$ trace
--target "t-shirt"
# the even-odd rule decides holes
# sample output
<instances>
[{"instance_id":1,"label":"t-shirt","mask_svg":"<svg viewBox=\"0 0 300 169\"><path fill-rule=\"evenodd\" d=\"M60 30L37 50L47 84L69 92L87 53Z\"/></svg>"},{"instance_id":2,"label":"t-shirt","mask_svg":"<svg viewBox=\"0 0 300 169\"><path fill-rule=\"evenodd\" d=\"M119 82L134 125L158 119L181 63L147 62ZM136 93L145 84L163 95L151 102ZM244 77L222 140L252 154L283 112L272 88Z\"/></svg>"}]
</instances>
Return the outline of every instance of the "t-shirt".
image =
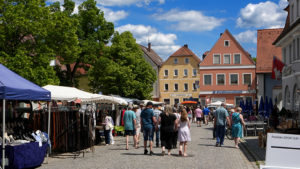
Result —
<instances>
[{"instance_id":1,"label":"t-shirt","mask_svg":"<svg viewBox=\"0 0 300 169\"><path fill-rule=\"evenodd\" d=\"M199 108L198 107L195 111L196 115L197 118L201 118L202 116L202 110Z\"/></svg>"},{"instance_id":2,"label":"t-shirt","mask_svg":"<svg viewBox=\"0 0 300 169\"><path fill-rule=\"evenodd\" d=\"M147 108L145 109L141 112L141 114L142 126L145 129L152 129L154 126L153 121L152 117L153 119L154 114L152 109Z\"/></svg>"},{"instance_id":3,"label":"t-shirt","mask_svg":"<svg viewBox=\"0 0 300 169\"><path fill-rule=\"evenodd\" d=\"M160 114L161 120L161 124L160 129L163 131L170 132L174 132L174 128L175 120L177 119L175 115L173 114L169 114L167 117L166 113L162 113Z\"/></svg>"},{"instance_id":4,"label":"t-shirt","mask_svg":"<svg viewBox=\"0 0 300 169\"><path fill-rule=\"evenodd\" d=\"M135 112L136 117L136 121L137 125L140 125L140 121L141 109L138 109L136 113Z\"/></svg>"},{"instance_id":5,"label":"t-shirt","mask_svg":"<svg viewBox=\"0 0 300 169\"><path fill-rule=\"evenodd\" d=\"M156 109L153 111L153 112L156 119L157 121L159 117L162 112L160 110Z\"/></svg>"},{"instance_id":6,"label":"t-shirt","mask_svg":"<svg viewBox=\"0 0 300 169\"><path fill-rule=\"evenodd\" d=\"M220 108L218 108L215 113L216 123L216 125L225 126L226 124L226 117L230 116L229 115L226 109L222 107Z\"/></svg>"},{"instance_id":7,"label":"t-shirt","mask_svg":"<svg viewBox=\"0 0 300 169\"><path fill-rule=\"evenodd\" d=\"M133 130L134 128L134 124L133 120L136 119L136 116L134 112L130 110L126 110L128 111L125 111L123 119L124 120L124 124L125 130Z\"/></svg>"},{"instance_id":8,"label":"t-shirt","mask_svg":"<svg viewBox=\"0 0 300 169\"><path fill-rule=\"evenodd\" d=\"M208 108L204 108L203 112L205 116L206 115L209 115L210 110Z\"/></svg>"}]
</instances>

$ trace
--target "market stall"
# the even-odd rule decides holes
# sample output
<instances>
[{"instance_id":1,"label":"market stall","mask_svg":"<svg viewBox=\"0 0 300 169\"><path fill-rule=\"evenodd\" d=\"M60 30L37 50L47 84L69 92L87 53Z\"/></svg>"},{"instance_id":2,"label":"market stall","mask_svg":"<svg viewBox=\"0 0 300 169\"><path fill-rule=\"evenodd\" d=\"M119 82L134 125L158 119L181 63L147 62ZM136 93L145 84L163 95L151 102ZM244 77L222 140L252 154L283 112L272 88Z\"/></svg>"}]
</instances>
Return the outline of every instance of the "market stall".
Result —
<instances>
[{"instance_id":1,"label":"market stall","mask_svg":"<svg viewBox=\"0 0 300 169\"><path fill-rule=\"evenodd\" d=\"M50 101L51 93L48 91L25 79L17 74L13 72L1 64L0 65L0 98L2 101L2 155L2 169L6 166L10 168L28 168L37 166L42 164L43 161L46 154L47 147L47 143L42 143L41 135L33 141L39 141L39 143L34 142L30 142L27 140L17 140L13 141L13 144L7 145L6 142L11 143L12 138L8 138L6 131L6 109L7 101L26 100L31 100ZM9 164L5 164L5 155L8 159ZM30 152L31 156L22 155L20 154L28 153ZM33 133L34 135L37 134L38 136L38 133Z\"/></svg>"}]
</instances>

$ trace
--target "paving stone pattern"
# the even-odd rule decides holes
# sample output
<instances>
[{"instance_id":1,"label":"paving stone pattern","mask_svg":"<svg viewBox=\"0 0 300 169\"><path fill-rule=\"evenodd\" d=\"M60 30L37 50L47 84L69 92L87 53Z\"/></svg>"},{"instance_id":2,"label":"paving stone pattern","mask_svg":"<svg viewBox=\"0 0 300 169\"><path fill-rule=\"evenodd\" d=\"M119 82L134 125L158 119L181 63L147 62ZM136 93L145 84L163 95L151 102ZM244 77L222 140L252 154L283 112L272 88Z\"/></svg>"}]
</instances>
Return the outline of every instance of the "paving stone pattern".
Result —
<instances>
[{"instance_id":1,"label":"paving stone pattern","mask_svg":"<svg viewBox=\"0 0 300 169\"><path fill-rule=\"evenodd\" d=\"M43 169L61 168L64 169L136 169L161 169L159 168L168 169L250 169L257 168L254 164L248 161L248 160L240 149L235 149L233 141L226 139L223 147L215 147L215 140L212 139L212 123L207 126L197 127L193 123L191 128L192 142L188 143L188 157L178 157L178 149L172 150L172 155L161 156L161 148L154 148L154 155L152 156L143 154L143 148L135 149L130 146L130 150L125 150L125 137L115 137L115 144L107 146L96 146L94 154L91 152L85 153L85 157L79 156L78 158L74 159L71 153L57 155L46 159L44 164L38 168ZM131 140L131 144L132 146L132 138Z\"/></svg>"}]
</instances>

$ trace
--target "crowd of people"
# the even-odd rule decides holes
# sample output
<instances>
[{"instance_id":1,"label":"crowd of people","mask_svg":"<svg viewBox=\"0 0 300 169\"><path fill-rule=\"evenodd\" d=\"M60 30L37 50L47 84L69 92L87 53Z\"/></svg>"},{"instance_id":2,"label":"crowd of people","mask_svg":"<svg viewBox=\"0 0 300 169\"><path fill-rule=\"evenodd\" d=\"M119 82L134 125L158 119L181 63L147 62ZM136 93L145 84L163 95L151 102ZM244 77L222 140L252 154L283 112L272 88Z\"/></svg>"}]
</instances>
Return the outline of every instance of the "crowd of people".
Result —
<instances>
[{"instance_id":1,"label":"crowd of people","mask_svg":"<svg viewBox=\"0 0 300 169\"><path fill-rule=\"evenodd\" d=\"M126 140L126 150L129 150L129 137L133 136L134 145L135 149L140 147L140 139L141 131L143 134L143 140L144 154L148 154L153 155L153 143L157 147L161 147L162 155L166 154L171 155L171 151L176 148L179 142L179 150L178 154L181 156L187 156L187 146L191 139L191 133L190 131L191 123L197 123L197 127L201 127L202 123L208 125L209 121L213 122L214 130L213 134L216 139L216 146L221 147L224 143L224 139L226 128L226 126L231 127L233 136L235 143L235 147L238 148L239 139L243 136L243 132L244 121L241 113L243 109L239 108L227 110L224 102L217 110L210 109L206 106L202 108L201 106L194 107L186 107L182 105L178 107L177 105L172 106L168 105L162 107L155 105L151 102L148 102L144 108L144 104L136 105L129 105L123 116L124 125ZM113 139L111 132L112 120L110 116L105 116L105 128L106 144L110 144Z\"/></svg>"}]
</instances>

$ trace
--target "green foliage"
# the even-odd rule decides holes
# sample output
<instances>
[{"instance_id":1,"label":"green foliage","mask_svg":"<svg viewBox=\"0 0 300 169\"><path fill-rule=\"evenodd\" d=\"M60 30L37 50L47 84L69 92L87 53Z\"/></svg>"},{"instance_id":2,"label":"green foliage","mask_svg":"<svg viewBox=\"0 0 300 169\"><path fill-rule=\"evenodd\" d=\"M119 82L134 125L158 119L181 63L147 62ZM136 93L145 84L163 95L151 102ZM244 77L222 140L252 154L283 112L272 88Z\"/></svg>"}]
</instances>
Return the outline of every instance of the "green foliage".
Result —
<instances>
[{"instance_id":1,"label":"green foliage","mask_svg":"<svg viewBox=\"0 0 300 169\"><path fill-rule=\"evenodd\" d=\"M90 80L90 84L95 92L99 92L100 90L104 94L116 94L121 96L142 99L147 99L152 98L150 94L153 89L153 83L155 82L156 76L155 72L151 65L144 60L142 51L130 32L125 32L120 34L116 31L112 40L112 46L104 48L104 55L97 60L96 64L91 68L89 76Z\"/></svg>"},{"instance_id":2,"label":"green foliage","mask_svg":"<svg viewBox=\"0 0 300 169\"><path fill-rule=\"evenodd\" d=\"M45 5L44 0L37 0L33 1L29 0L24 0L20 1L16 0L7 0L0 3L1 8L0 13L0 62L25 78L39 85L54 84L58 84L59 81L53 68L49 66L50 60L55 59L55 52L47 43L47 39L49 34L49 30L53 29L53 20L51 20L49 9Z\"/></svg>"},{"instance_id":3,"label":"green foliage","mask_svg":"<svg viewBox=\"0 0 300 169\"><path fill-rule=\"evenodd\" d=\"M252 58L252 60L256 63L257 58L255 57L256 58Z\"/></svg>"}]
</instances>

